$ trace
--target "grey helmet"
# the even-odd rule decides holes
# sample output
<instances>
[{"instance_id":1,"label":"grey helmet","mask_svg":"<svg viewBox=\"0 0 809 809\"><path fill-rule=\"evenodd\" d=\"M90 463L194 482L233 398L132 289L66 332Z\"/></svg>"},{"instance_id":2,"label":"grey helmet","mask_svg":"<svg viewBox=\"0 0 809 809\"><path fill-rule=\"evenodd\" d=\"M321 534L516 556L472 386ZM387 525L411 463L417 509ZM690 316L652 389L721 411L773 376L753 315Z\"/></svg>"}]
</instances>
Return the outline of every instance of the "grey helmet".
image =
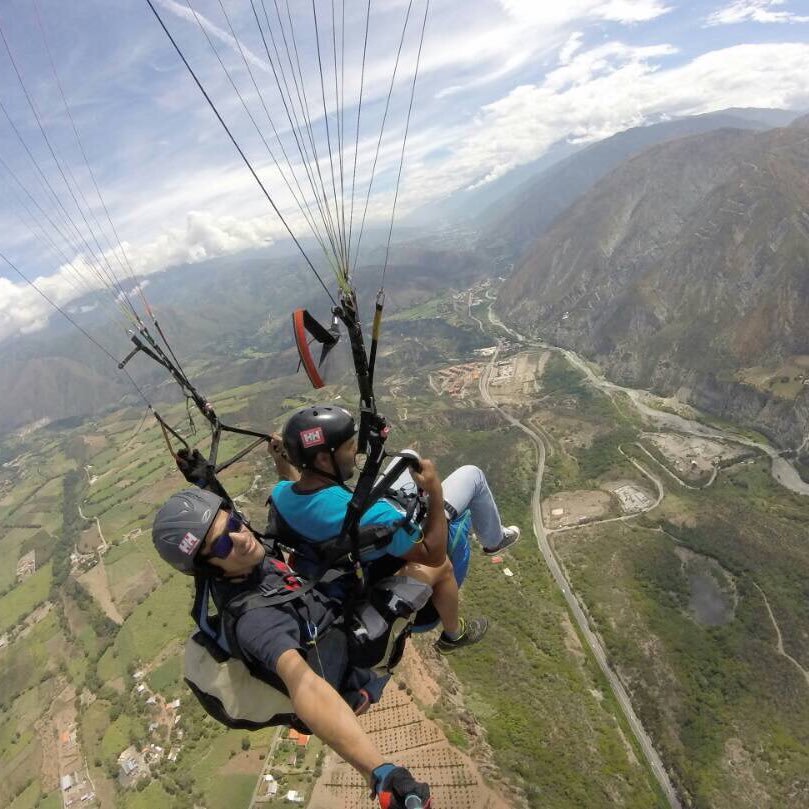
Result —
<instances>
[{"instance_id":1,"label":"grey helmet","mask_svg":"<svg viewBox=\"0 0 809 809\"><path fill-rule=\"evenodd\" d=\"M223 498L209 491L196 488L182 491L171 496L158 512L153 523L152 536L154 545L161 558L180 572L191 575L199 570L195 563L195 558L204 541L205 537L219 510L225 502Z\"/></svg>"},{"instance_id":2,"label":"grey helmet","mask_svg":"<svg viewBox=\"0 0 809 809\"><path fill-rule=\"evenodd\" d=\"M299 468L309 468L319 452L332 453L346 441L356 434L357 430L354 418L347 410L337 405L325 404L319 404L298 409L289 419L284 427L282 437L284 446L291 462Z\"/></svg>"}]
</instances>

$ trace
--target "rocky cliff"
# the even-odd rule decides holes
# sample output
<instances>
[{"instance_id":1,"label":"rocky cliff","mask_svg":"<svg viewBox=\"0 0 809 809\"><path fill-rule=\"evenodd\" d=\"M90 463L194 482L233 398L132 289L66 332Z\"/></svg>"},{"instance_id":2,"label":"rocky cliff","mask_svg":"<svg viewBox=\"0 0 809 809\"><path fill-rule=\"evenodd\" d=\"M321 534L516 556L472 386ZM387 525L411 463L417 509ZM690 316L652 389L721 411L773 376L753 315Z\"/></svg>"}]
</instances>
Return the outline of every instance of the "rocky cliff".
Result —
<instances>
[{"instance_id":1,"label":"rocky cliff","mask_svg":"<svg viewBox=\"0 0 809 809\"><path fill-rule=\"evenodd\" d=\"M632 128L593 144L562 160L489 206L480 217L481 230L486 243L499 244L511 255L522 254L531 243L546 231L560 215L605 176L624 162L656 144L723 128L761 131L789 124L797 117L797 113L784 110L730 109Z\"/></svg>"},{"instance_id":2,"label":"rocky cliff","mask_svg":"<svg viewBox=\"0 0 809 809\"><path fill-rule=\"evenodd\" d=\"M806 388L791 402L743 385L743 368L775 367L791 357L809 354L809 318L804 317L809 303L809 116L783 128L761 133L728 129L663 143L622 164L583 196L529 249L502 290L497 306L502 315L522 328L597 358L618 381L668 392L686 388L693 403L764 428L785 446L800 443L808 428Z\"/></svg>"}]
</instances>

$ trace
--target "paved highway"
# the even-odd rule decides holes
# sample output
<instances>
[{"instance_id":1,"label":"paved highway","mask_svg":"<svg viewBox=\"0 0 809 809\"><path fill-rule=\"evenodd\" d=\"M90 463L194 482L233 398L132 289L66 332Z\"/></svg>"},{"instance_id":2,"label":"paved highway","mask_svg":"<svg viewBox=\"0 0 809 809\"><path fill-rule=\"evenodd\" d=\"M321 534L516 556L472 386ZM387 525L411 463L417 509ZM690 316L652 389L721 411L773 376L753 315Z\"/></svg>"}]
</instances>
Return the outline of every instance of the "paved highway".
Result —
<instances>
[{"instance_id":1,"label":"paved highway","mask_svg":"<svg viewBox=\"0 0 809 809\"><path fill-rule=\"evenodd\" d=\"M479 384L481 397L487 405L497 410L504 419L527 435L534 443L538 452L538 465L532 501L533 527L539 548L581 631L610 686L643 753L672 809L683 809L681 804L659 756L655 750L649 737L635 713L628 695L620 680L608 664L607 657L599 638L591 631L588 620L554 554L547 539L541 513L541 488L545 463L545 445L538 434L498 406L489 393L489 379L499 351L499 346L485 371L481 376Z\"/></svg>"}]
</instances>

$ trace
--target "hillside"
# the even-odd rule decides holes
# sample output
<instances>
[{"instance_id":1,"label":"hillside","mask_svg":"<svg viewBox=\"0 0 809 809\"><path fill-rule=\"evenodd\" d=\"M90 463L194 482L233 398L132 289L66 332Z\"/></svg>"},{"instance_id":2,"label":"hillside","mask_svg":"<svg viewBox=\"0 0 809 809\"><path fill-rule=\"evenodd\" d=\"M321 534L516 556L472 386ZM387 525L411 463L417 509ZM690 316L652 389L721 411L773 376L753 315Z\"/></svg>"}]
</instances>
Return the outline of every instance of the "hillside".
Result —
<instances>
[{"instance_id":1,"label":"hillside","mask_svg":"<svg viewBox=\"0 0 809 809\"><path fill-rule=\"evenodd\" d=\"M523 183L519 188L490 205L479 217L485 241L498 243L515 256L527 249L535 239L542 235L564 211L610 172L624 161L659 143L724 128L762 131L771 127L787 125L797 114L783 110L729 109L721 111L632 128L600 141L546 169L542 174Z\"/></svg>"},{"instance_id":2,"label":"hillside","mask_svg":"<svg viewBox=\"0 0 809 809\"><path fill-rule=\"evenodd\" d=\"M297 362L292 352L291 312L298 307L310 308L317 317L328 318L329 300L298 254L279 258L236 255L172 269L150 277L146 295L156 307L158 319L182 364L193 358L185 369L203 392L294 372ZM0 352L0 434L42 419L55 420L92 415L123 402L141 407L143 401L113 362L74 328L54 314L45 330L5 341ZM482 257L463 251L446 252L423 242L400 245L393 252L386 276L388 316L434 297L437 292L483 275L487 269ZM105 320L107 310L101 307L73 317L116 358L122 359L132 347L122 326ZM166 384L166 372L141 355L126 367L154 404L177 401L177 388ZM368 265L359 268L356 275L362 312L371 312L379 281L381 257L371 250ZM241 356L239 364L229 362L236 355ZM333 278L325 277L334 290Z\"/></svg>"},{"instance_id":3,"label":"hillside","mask_svg":"<svg viewBox=\"0 0 809 809\"><path fill-rule=\"evenodd\" d=\"M622 164L573 206L528 251L500 294L497 309L520 327L599 359L615 379L672 393L684 387L683 395L706 409L761 427L785 445L799 445L809 423L809 401L798 366L793 372L797 387L789 392L775 389L777 369L809 353L809 324L803 316L809 298L809 128L805 117L788 127L762 133L724 130L661 144ZM748 383L753 369L772 369L755 384Z\"/></svg>"}]
</instances>

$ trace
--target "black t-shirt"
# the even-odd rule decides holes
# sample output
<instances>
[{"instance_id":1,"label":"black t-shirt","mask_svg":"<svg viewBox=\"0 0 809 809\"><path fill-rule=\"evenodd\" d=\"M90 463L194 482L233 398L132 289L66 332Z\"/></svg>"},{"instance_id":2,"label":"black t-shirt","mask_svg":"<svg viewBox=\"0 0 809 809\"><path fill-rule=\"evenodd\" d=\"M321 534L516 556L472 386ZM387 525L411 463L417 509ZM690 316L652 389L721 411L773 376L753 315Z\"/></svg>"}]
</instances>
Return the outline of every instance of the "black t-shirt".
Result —
<instances>
[{"instance_id":1,"label":"black t-shirt","mask_svg":"<svg viewBox=\"0 0 809 809\"><path fill-rule=\"evenodd\" d=\"M298 650L318 673L322 673L317 665L313 665L311 651L316 659L320 658L321 638L340 610L338 605L315 589L309 591L303 598L272 606L263 606L248 610L237 620L235 634L241 655L249 668L260 673L275 675L279 656L291 649ZM265 585L273 588L287 584L294 586L293 573L283 562L266 557L247 578L239 582L216 580L211 591L219 612L229 600L245 592L255 592ZM343 632L333 632L328 635L343 635ZM332 667L324 663L323 668L327 670Z\"/></svg>"}]
</instances>

